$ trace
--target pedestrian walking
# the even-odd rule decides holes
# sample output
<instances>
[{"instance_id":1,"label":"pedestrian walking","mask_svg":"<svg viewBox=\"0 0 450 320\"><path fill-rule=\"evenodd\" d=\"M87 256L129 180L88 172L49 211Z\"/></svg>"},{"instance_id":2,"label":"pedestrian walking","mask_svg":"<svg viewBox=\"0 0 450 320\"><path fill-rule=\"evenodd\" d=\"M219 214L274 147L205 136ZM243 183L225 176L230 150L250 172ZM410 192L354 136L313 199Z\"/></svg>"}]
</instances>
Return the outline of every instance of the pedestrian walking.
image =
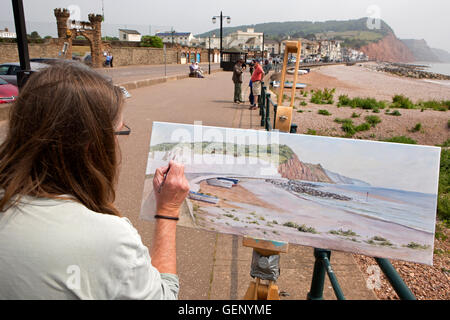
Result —
<instances>
[{"instance_id":1,"label":"pedestrian walking","mask_svg":"<svg viewBox=\"0 0 450 320\"><path fill-rule=\"evenodd\" d=\"M242 98L242 93L243 73L243 67L242 69L243 60L239 59L235 65L233 71L233 75L232 80L234 83L234 103L238 104L243 103Z\"/></svg>"}]
</instances>

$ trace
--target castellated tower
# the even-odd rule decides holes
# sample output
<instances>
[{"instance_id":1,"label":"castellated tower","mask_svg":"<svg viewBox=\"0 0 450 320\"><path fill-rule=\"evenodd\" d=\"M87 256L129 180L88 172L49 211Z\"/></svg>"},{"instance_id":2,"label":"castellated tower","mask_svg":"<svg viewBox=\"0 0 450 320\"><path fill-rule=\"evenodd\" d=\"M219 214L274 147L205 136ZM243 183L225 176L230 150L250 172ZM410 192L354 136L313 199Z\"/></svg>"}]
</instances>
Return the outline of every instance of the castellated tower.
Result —
<instances>
[{"instance_id":1,"label":"castellated tower","mask_svg":"<svg viewBox=\"0 0 450 320\"><path fill-rule=\"evenodd\" d=\"M57 21L58 37L59 38L66 38L67 33L67 23L70 16L69 10L67 9L57 9L59 8L53 10Z\"/></svg>"}]
</instances>

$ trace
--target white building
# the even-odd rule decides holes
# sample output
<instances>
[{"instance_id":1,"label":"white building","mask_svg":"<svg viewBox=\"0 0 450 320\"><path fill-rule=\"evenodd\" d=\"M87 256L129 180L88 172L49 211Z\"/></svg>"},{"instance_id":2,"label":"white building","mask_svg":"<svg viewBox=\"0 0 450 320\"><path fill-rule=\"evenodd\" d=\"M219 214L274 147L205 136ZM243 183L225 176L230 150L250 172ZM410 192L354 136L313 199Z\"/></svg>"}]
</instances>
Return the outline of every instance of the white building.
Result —
<instances>
[{"instance_id":1,"label":"white building","mask_svg":"<svg viewBox=\"0 0 450 320\"><path fill-rule=\"evenodd\" d=\"M263 33L259 33L255 32L253 28L249 28L245 31L239 30L224 37L223 46L225 48L238 48L242 50L247 50L258 51L262 50L263 40Z\"/></svg>"},{"instance_id":2,"label":"white building","mask_svg":"<svg viewBox=\"0 0 450 320\"><path fill-rule=\"evenodd\" d=\"M192 44L197 42L197 38L196 40L191 32L165 32L163 33L156 33L156 36L162 39L163 43L169 43L178 44L184 46L191 46Z\"/></svg>"},{"instance_id":3,"label":"white building","mask_svg":"<svg viewBox=\"0 0 450 320\"><path fill-rule=\"evenodd\" d=\"M135 30L123 29L119 29L119 38L122 42L123 41L140 42L142 37L142 36L139 32Z\"/></svg>"},{"instance_id":4,"label":"white building","mask_svg":"<svg viewBox=\"0 0 450 320\"><path fill-rule=\"evenodd\" d=\"M4 30L0 30L0 38L16 38L16 34L15 32L11 32L7 29L9 28L5 28Z\"/></svg>"}]
</instances>

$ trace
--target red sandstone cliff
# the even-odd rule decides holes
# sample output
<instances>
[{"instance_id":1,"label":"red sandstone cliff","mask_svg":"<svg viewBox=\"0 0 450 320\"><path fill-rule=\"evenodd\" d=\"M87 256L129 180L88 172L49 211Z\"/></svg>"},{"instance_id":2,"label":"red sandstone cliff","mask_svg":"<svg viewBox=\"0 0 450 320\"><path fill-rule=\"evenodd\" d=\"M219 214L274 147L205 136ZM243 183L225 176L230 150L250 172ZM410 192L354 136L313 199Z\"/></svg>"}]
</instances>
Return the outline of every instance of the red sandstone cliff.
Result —
<instances>
[{"instance_id":1,"label":"red sandstone cliff","mask_svg":"<svg viewBox=\"0 0 450 320\"><path fill-rule=\"evenodd\" d=\"M375 43L371 43L361 48L361 52L362 51L372 60L392 62L402 62L407 63L416 61L416 59L411 51L402 41L397 38L394 34L391 33L379 41Z\"/></svg>"},{"instance_id":2,"label":"red sandstone cliff","mask_svg":"<svg viewBox=\"0 0 450 320\"><path fill-rule=\"evenodd\" d=\"M285 163L280 165L278 171L282 177L292 180L300 180L316 182L334 183L327 175L321 165L317 165L307 164L302 163L294 153L292 158Z\"/></svg>"}]
</instances>

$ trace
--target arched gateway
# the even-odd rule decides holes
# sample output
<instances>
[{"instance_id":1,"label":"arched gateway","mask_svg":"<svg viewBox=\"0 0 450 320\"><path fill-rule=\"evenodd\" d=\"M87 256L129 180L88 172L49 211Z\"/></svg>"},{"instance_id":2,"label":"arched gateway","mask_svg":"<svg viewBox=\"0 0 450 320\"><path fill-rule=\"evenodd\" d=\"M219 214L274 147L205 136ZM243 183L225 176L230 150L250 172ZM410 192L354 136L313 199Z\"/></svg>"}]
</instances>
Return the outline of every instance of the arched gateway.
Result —
<instances>
[{"instance_id":1,"label":"arched gateway","mask_svg":"<svg viewBox=\"0 0 450 320\"><path fill-rule=\"evenodd\" d=\"M103 16L101 15L89 14L88 18L90 22L69 21L70 14L68 9L60 9L56 8L54 12L57 21L58 37L61 49L64 45L64 43L68 43L67 49L65 51L65 57L68 59L72 59L72 41L78 36L84 36L89 42L91 50L92 64L94 68L102 67L103 59L103 52L101 34L101 24L103 20Z\"/></svg>"}]
</instances>

